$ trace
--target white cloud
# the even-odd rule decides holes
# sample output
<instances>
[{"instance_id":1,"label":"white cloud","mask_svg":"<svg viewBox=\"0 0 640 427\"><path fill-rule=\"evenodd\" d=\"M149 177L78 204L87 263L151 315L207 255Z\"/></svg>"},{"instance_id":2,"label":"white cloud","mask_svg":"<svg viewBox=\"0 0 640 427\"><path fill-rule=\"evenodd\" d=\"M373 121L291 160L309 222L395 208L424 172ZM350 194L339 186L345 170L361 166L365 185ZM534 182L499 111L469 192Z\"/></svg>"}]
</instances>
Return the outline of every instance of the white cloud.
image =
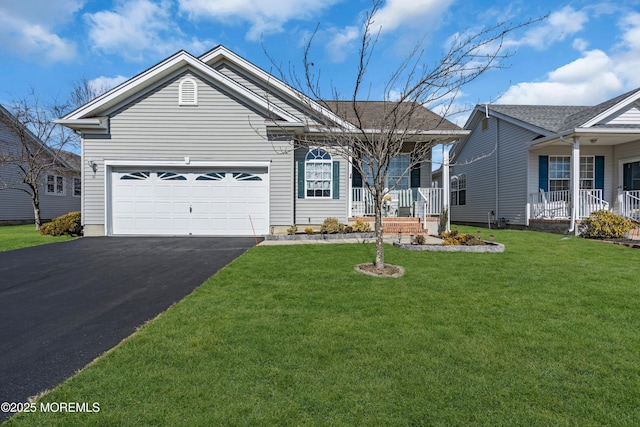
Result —
<instances>
[{"instance_id":1,"label":"white cloud","mask_svg":"<svg viewBox=\"0 0 640 427\"><path fill-rule=\"evenodd\" d=\"M71 41L63 38L56 33L57 29L71 20L76 12L83 6L85 0L60 0L53 2L44 2L36 0L7 0L0 5L0 47L31 60L51 63L61 61L68 61L76 57L76 45Z\"/></svg>"},{"instance_id":2,"label":"white cloud","mask_svg":"<svg viewBox=\"0 0 640 427\"><path fill-rule=\"evenodd\" d=\"M588 21L588 14L584 11L575 11L571 6L566 6L561 10L551 13L548 18L538 25L526 31L521 39L511 39L504 45L509 46L530 46L540 50L548 48L554 43L562 40L583 30L585 25Z\"/></svg>"},{"instance_id":3,"label":"white cloud","mask_svg":"<svg viewBox=\"0 0 640 427\"><path fill-rule=\"evenodd\" d=\"M375 28L382 28L382 32L389 32L401 28L423 29L437 26L441 20L442 15L450 6L455 0L414 0L410 1L402 0L387 0L384 5L378 12L375 17Z\"/></svg>"},{"instance_id":4,"label":"white cloud","mask_svg":"<svg viewBox=\"0 0 640 427\"><path fill-rule=\"evenodd\" d=\"M348 52L353 44L354 41L359 39L360 35L360 31L358 27L348 26L341 30L336 30L332 37L325 45L325 50L332 59L332 61L338 63L342 62L346 59Z\"/></svg>"},{"instance_id":5,"label":"white cloud","mask_svg":"<svg viewBox=\"0 0 640 427\"><path fill-rule=\"evenodd\" d=\"M598 50L584 52L584 56L549 73L546 82L530 82L520 83L509 88L501 98L499 103L512 104L580 105L590 105L600 102L611 94L621 92L624 88L624 83L615 72L614 62L605 52Z\"/></svg>"},{"instance_id":6,"label":"white cloud","mask_svg":"<svg viewBox=\"0 0 640 427\"><path fill-rule=\"evenodd\" d=\"M94 93L101 94L115 87L128 79L126 77L119 75L118 76L112 77L101 76L94 79L88 81L89 86Z\"/></svg>"},{"instance_id":7,"label":"white cloud","mask_svg":"<svg viewBox=\"0 0 640 427\"><path fill-rule=\"evenodd\" d=\"M317 18L319 13L342 0L273 0L269 1L259 0L178 0L180 11L187 14L192 20L213 19L224 23L247 22L251 25L246 37L249 40L259 40L262 35L282 32L284 24L291 20L304 20Z\"/></svg>"},{"instance_id":8,"label":"white cloud","mask_svg":"<svg viewBox=\"0 0 640 427\"><path fill-rule=\"evenodd\" d=\"M215 43L208 41L201 41L196 38L188 38L181 30L178 24L173 20L171 11L172 3L166 0L155 2L148 0L136 0L127 2L122 1L118 2L113 10L107 10L85 15L85 19L89 25L89 38L93 44L93 49L109 54L118 54L130 60L143 60L148 56L163 56L182 49L188 50L197 55L201 53Z\"/></svg>"},{"instance_id":9,"label":"white cloud","mask_svg":"<svg viewBox=\"0 0 640 427\"><path fill-rule=\"evenodd\" d=\"M592 105L624 92L640 86L640 29L640 13L624 13L618 24L622 31L619 44L613 45L609 53L599 49L587 50L588 44L582 39L575 39L572 46L581 52L581 57L548 73L543 82L522 82L510 87L500 99L499 103L516 104L588 105Z\"/></svg>"}]
</instances>

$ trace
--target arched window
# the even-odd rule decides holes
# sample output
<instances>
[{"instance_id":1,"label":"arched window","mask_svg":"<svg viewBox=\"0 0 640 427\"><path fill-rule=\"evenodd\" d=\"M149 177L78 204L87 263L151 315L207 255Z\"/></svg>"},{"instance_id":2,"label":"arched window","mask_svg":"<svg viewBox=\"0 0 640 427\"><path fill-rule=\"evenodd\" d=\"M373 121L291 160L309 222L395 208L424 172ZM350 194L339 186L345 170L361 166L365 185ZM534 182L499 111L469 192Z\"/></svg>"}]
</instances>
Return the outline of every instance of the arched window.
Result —
<instances>
[{"instance_id":1,"label":"arched window","mask_svg":"<svg viewBox=\"0 0 640 427\"><path fill-rule=\"evenodd\" d=\"M307 198L332 198L332 178L332 160L330 154L324 150L320 149L311 149L307 154L305 158L305 193Z\"/></svg>"},{"instance_id":2,"label":"arched window","mask_svg":"<svg viewBox=\"0 0 640 427\"><path fill-rule=\"evenodd\" d=\"M179 105L198 105L198 99L197 82L192 78L187 77L182 80L179 85Z\"/></svg>"}]
</instances>

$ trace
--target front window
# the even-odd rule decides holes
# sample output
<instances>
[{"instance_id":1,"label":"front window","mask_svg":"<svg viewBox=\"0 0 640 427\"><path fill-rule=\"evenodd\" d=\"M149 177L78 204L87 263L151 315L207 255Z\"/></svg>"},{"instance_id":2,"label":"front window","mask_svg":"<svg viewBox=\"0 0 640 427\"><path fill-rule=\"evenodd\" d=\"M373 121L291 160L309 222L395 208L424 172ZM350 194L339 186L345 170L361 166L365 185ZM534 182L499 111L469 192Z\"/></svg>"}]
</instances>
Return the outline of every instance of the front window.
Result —
<instances>
[{"instance_id":1,"label":"front window","mask_svg":"<svg viewBox=\"0 0 640 427\"><path fill-rule=\"evenodd\" d=\"M571 158L568 156L549 156L549 191L568 191L570 188L571 172ZM595 156L580 156L580 189L595 189Z\"/></svg>"},{"instance_id":2,"label":"front window","mask_svg":"<svg viewBox=\"0 0 640 427\"><path fill-rule=\"evenodd\" d=\"M332 165L331 156L325 150L319 149L312 149L307 154L305 160L305 193L307 198L330 198L332 186Z\"/></svg>"},{"instance_id":3,"label":"front window","mask_svg":"<svg viewBox=\"0 0 640 427\"><path fill-rule=\"evenodd\" d=\"M64 195L64 179L62 176L54 175L47 175L46 180L46 194Z\"/></svg>"},{"instance_id":4,"label":"front window","mask_svg":"<svg viewBox=\"0 0 640 427\"><path fill-rule=\"evenodd\" d=\"M595 167L595 157L591 156L580 157L580 189L594 189Z\"/></svg>"},{"instance_id":5,"label":"front window","mask_svg":"<svg viewBox=\"0 0 640 427\"><path fill-rule=\"evenodd\" d=\"M386 188L396 190L406 190L411 188L410 159L410 155L401 155L391 159L388 170L387 176L384 185ZM377 168L377 162L373 161L373 166L369 164L370 160L366 157L363 162L366 174L366 179L369 185L373 186L373 172L372 168Z\"/></svg>"},{"instance_id":6,"label":"front window","mask_svg":"<svg viewBox=\"0 0 640 427\"><path fill-rule=\"evenodd\" d=\"M571 165L569 156L549 156L549 191L567 191L570 187L570 173Z\"/></svg>"}]
</instances>

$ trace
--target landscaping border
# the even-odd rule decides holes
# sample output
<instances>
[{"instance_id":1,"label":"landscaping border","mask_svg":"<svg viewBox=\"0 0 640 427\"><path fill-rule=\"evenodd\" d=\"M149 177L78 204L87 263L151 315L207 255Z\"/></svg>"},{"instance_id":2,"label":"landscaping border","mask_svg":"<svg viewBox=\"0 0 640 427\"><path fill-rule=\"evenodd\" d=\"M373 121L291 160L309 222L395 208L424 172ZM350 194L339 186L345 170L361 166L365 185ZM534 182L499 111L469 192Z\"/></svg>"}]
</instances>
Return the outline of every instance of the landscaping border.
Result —
<instances>
[{"instance_id":1,"label":"landscaping border","mask_svg":"<svg viewBox=\"0 0 640 427\"><path fill-rule=\"evenodd\" d=\"M486 242L485 240L486 245L469 246L461 245L451 245L447 246L443 245L414 245L395 242L392 244L399 248L411 251L430 251L453 252L491 253L499 253L504 252L505 248L503 244L492 242Z\"/></svg>"},{"instance_id":2,"label":"landscaping border","mask_svg":"<svg viewBox=\"0 0 640 427\"><path fill-rule=\"evenodd\" d=\"M302 233L294 234L266 235L264 240L330 240L353 239L371 239L375 238L375 232L369 232L367 233L346 233L324 234L310 234Z\"/></svg>"}]
</instances>

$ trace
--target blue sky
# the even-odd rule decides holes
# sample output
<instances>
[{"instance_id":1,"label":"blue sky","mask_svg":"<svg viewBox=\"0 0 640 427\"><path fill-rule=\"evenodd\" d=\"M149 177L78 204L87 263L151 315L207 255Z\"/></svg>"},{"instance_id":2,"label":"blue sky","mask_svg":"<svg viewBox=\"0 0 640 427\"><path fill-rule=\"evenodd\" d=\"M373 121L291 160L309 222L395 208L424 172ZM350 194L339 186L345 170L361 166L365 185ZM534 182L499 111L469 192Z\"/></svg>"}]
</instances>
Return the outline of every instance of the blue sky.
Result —
<instances>
[{"instance_id":1,"label":"blue sky","mask_svg":"<svg viewBox=\"0 0 640 427\"><path fill-rule=\"evenodd\" d=\"M86 78L98 86L112 86L135 75L182 48L197 57L220 43L268 71L273 67L263 49L287 69L291 65L300 68L304 41L320 22L312 59L322 74L327 95L330 82L345 96L351 90L363 14L372 5L370 0L2 0L0 7L0 103L25 96L33 88L41 99L65 98L76 81ZM425 49L427 61L436 61L452 35L465 31L477 31L500 20L510 20L515 23L550 13L548 18L509 36L504 45L513 55L503 63L507 68L488 72L475 82L463 88L456 101L460 106L483 103L592 105L640 86L640 0L608 2L556 0L518 1L444 0L386 0L375 22L382 27L369 77L371 86L370 99L383 99L382 85L416 42ZM465 123L463 115L452 119L461 124Z\"/></svg>"}]
</instances>

